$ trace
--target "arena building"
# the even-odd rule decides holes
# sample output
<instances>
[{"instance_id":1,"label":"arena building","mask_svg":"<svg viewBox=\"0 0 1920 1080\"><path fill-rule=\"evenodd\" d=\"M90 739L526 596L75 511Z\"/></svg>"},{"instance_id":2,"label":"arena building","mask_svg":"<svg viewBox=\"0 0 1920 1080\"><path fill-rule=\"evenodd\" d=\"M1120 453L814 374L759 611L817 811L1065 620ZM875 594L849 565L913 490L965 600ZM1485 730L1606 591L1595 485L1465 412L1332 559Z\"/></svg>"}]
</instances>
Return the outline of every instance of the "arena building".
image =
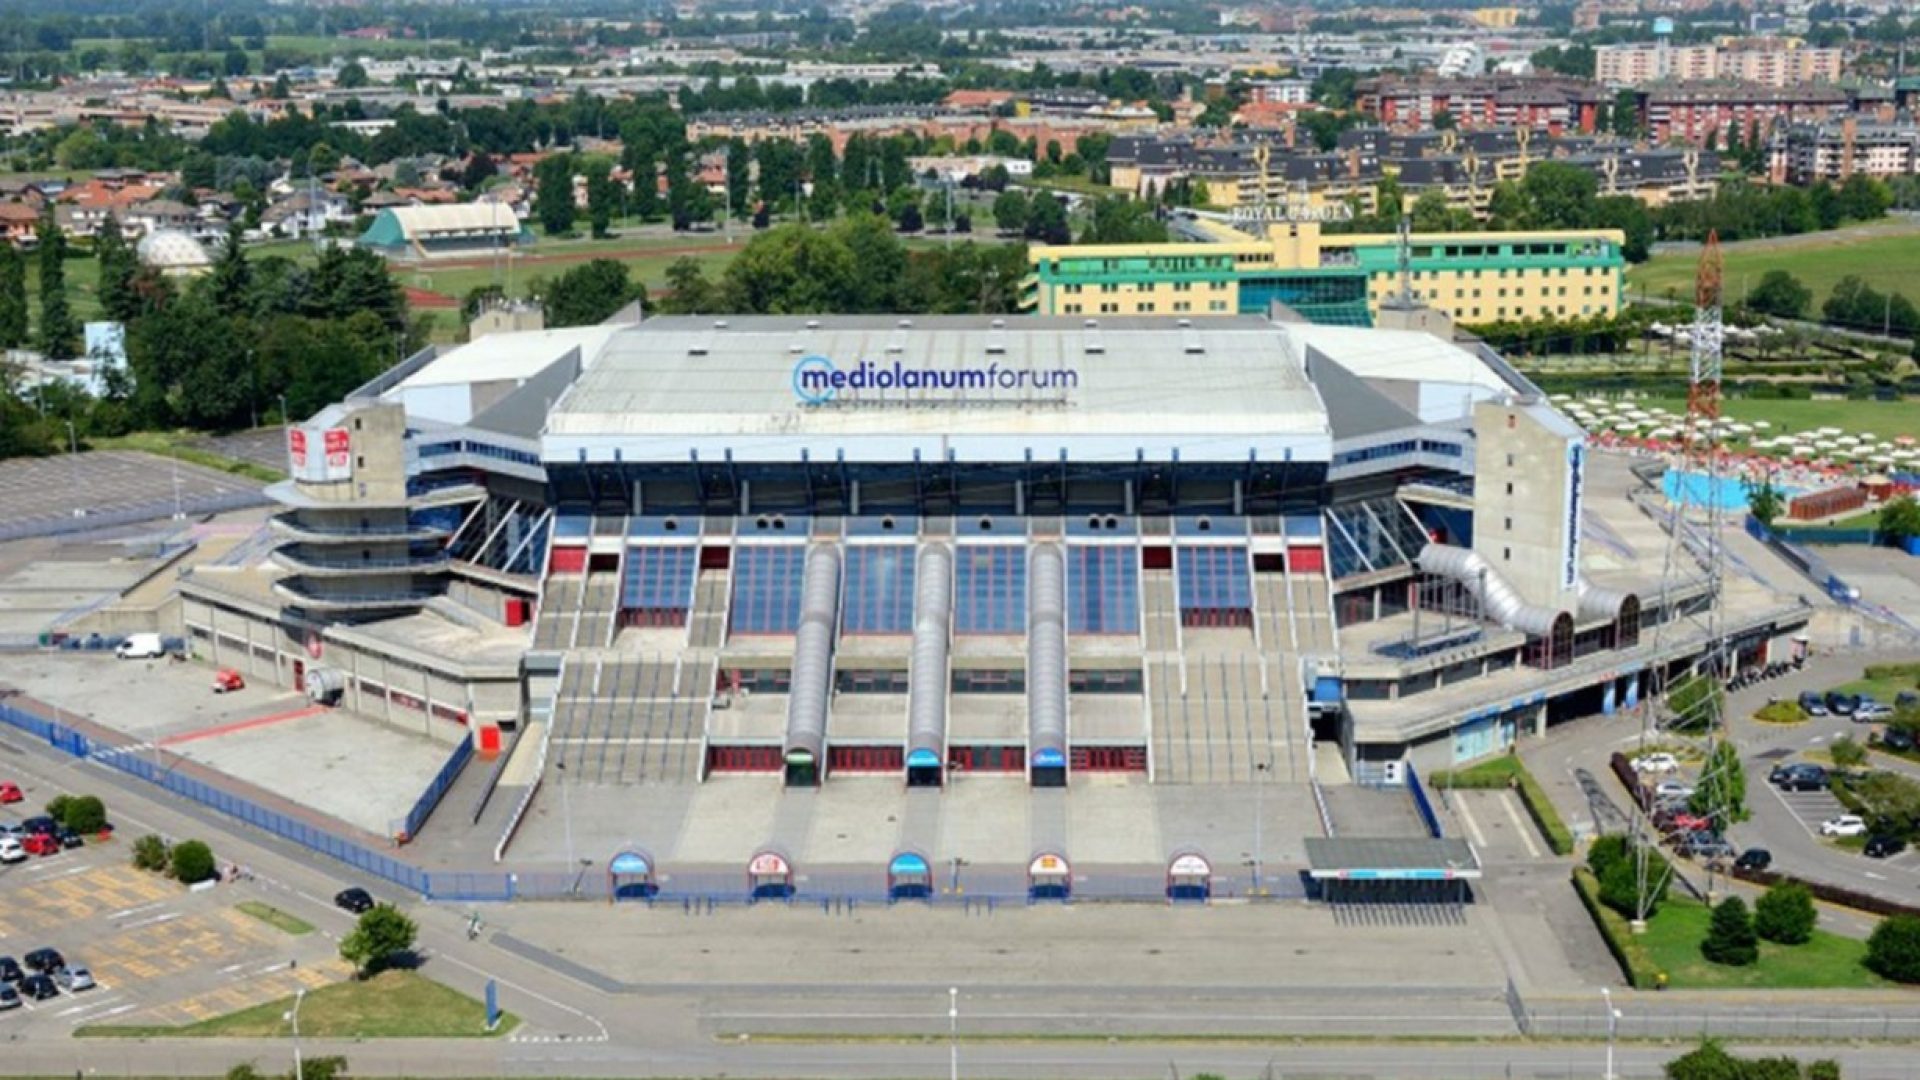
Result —
<instances>
[{"instance_id":1,"label":"arena building","mask_svg":"<svg viewBox=\"0 0 1920 1080\"><path fill-rule=\"evenodd\" d=\"M333 696L362 712L469 727L484 745L508 728L604 783L699 782L719 772L757 772L798 787L866 773L937 787L969 774L1058 787L1087 772L1134 773L1157 784L1242 782L1306 747L1320 778L1394 782L1405 768L1474 760L1554 721L1633 705L1652 671L1685 668L1702 649L1689 618L1710 594L1703 579L1661 587L1657 556L1611 557L1589 541L1589 457L1584 433L1492 351L1410 331L1323 326L1247 317L672 317L570 330L502 333L418 355L290 433L293 478L273 491L286 506L271 570L196 573L184 583L186 629L215 661ZM1805 607L1742 602L1724 613L1737 650L1752 659L1806 622ZM1603 515L1643 517L1622 495Z\"/></svg>"},{"instance_id":2,"label":"arena building","mask_svg":"<svg viewBox=\"0 0 1920 1080\"><path fill-rule=\"evenodd\" d=\"M1199 242L1115 245L1031 246L1032 271L1024 284L1023 304L1038 314L1108 317L1138 315L1216 316L1267 313L1275 303L1315 323L1373 327L1383 303L1400 292L1401 238L1390 234L1327 234L1317 221L1251 222L1237 229L1197 216L1178 225ZM1407 254L1408 284L1415 297L1461 324L1618 315L1624 300L1624 234L1616 229L1573 231L1411 234Z\"/></svg>"}]
</instances>

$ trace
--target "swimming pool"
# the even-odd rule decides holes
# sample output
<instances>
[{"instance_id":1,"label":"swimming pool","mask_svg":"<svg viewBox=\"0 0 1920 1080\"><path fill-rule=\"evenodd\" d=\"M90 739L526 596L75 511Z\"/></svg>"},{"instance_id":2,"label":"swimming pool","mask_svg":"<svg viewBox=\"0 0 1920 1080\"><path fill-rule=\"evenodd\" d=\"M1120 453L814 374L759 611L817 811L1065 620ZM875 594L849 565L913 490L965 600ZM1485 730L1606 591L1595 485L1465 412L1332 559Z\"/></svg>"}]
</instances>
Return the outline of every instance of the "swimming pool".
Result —
<instances>
[{"instance_id":1,"label":"swimming pool","mask_svg":"<svg viewBox=\"0 0 1920 1080\"><path fill-rule=\"evenodd\" d=\"M1710 497L1719 508L1732 511L1743 511L1747 508L1750 494L1757 485L1743 476L1725 476L1715 479L1701 473L1670 470L1664 474L1662 482L1663 491L1669 502L1679 502L1683 498L1688 507L1706 507ZM1784 498L1799 493L1802 489L1788 485L1775 484Z\"/></svg>"}]
</instances>

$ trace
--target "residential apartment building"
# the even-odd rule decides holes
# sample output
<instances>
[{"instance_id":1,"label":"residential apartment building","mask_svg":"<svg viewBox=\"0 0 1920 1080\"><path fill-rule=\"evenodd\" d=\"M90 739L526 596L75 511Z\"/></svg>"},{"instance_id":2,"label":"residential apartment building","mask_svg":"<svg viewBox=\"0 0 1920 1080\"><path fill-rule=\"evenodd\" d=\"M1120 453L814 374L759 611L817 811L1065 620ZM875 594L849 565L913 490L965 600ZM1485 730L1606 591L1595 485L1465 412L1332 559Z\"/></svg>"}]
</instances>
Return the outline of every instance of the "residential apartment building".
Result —
<instances>
[{"instance_id":1,"label":"residential apartment building","mask_svg":"<svg viewBox=\"0 0 1920 1080\"><path fill-rule=\"evenodd\" d=\"M1769 133L1776 123L1819 123L1842 118L1869 104L1848 90L1826 85L1804 85L1781 89L1750 85L1677 86L1654 87L1638 92L1637 105L1641 127L1655 143L1682 142L1702 146L1711 141L1724 146L1728 132L1738 129L1747 140Z\"/></svg>"},{"instance_id":2,"label":"residential apartment building","mask_svg":"<svg viewBox=\"0 0 1920 1080\"><path fill-rule=\"evenodd\" d=\"M1657 82L1738 81L1780 88L1815 82L1836 83L1845 71L1845 55L1842 49L1805 47L1793 39L1762 38L1728 48L1713 44L1677 45L1666 43L1603 46L1596 49L1596 81L1609 86L1635 87Z\"/></svg>"},{"instance_id":3,"label":"residential apartment building","mask_svg":"<svg viewBox=\"0 0 1920 1080\"><path fill-rule=\"evenodd\" d=\"M1839 183L1856 174L1882 178L1920 173L1920 127L1910 123L1873 123L1850 117L1836 122L1788 125L1774 129L1768 145L1769 176L1775 183L1805 186L1820 181Z\"/></svg>"},{"instance_id":4,"label":"residential apartment building","mask_svg":"<svg viewBox=\"0 0 1920 1080\"><path fill-rule=\"evenodd\" d=\"M1267 312L1277 302L1315 323L1372 326L1383 302L1399 293L1400 238L1381 234L1327 234L1313 221L1271 223L1265 235L1223 242L1032 247L1023 305L1039 314L1212 316ZM1624 233L1614 230L1415 234L1409 238L1409 288L1418 299L1464 324L1616 315L1621 305Z\"/></svg>"},{"instance_id":5,"label":"residential apartment building","mask_svg":"<svg viewBox=\"0 0 1920 1080\"><path fill-rule=\"evenodd\" d=\"M1385 76L1360 82L1356 89L1358 109L1386 128L1408 131L1434 130L1436 118L1445 113L1459 129L1483 127L1526 127L1552 136L1596 131L1609 101L1598 86L1584 80L1559 77L1508 76L1444 79L1424 77Z\"/></svg>"}]
</instances>

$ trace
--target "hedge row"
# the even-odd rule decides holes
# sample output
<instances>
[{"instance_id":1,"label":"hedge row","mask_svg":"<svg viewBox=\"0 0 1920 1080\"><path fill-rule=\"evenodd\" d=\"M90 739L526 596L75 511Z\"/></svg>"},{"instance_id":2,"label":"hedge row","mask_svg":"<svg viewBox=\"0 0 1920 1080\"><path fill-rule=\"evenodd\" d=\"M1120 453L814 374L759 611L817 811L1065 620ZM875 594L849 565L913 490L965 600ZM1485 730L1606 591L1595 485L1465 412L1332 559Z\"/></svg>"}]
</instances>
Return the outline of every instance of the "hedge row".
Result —
<instances>
[{"instance_id":1,"label":"hedge row","mask_svg":"<svg viewBox=\"0 0 1920 1080\"><path fill-rule=\"evenodd\" d=\"M1600 901L1598 881L1590 870L1583 866L1575 866L1571 880L1584 906L1595 922L1608 948L1630 984L1640 990L1657 989L1659 981L1659 970L1632 931L1628 921Z\"/></svg>"},{"instance_id":2,"label":"hedge row","mask_svg":"<svg viewBox=\"0 0 1920 1080\"><path fill-rule=\"evenodd\" d=\"M1801 884L1819 900L1880 916L1907 915L1920 916L1920 907L1902 904L1869 894L1825 883L1793 877L1789 875L1734 866L1732 873L1737 879L1766 887L1785 881Z\"/></svg>"},{"instance_id":3,"label":"hedge row","mask_svg":"<svg viewBox=\"0 0 1920 1080\"><path fill-rule=\"evenodd\" d=\"M1920 680L1920 663L1871 664L1865 667L1864 674L1867 679L1901 679Z\"/></svg>"}]
</instances>

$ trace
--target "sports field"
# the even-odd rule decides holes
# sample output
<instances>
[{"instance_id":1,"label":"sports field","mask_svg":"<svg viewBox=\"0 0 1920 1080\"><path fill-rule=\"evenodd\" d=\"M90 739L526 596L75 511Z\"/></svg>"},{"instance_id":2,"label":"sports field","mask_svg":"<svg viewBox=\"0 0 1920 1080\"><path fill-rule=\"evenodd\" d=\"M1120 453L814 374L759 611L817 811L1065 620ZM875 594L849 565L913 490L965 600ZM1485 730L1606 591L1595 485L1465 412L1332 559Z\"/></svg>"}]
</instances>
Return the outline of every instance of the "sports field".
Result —
<instances>
[{"instance_id":1,"label":"sports field","mask_svg":"<svg viewBox=\"0 0 1920 1080\"><path fill-rule=\"evenodd\" d=\"M1819 401L1728 399L1723 402L1723 415L1740 422L1766 421L1771 424L1770 434L1782 434L1833 427L1855 434L1871 433L1884 438L1905 435L1920 437L1920 406L1912 402L1851 401L1847 400ZM1664 408L1677 414L1685 410L1685 402L1678 399L1646 399L1635 404Z\"/></svg>"},{"instance_id":2,"label":"sports field","mask_svg":"<svg viewBox=\"0 0 1920 1080\"><path fill-rule=\"evenodd\" d=\"M1920 222L1904 219L1889 220L1814 234L1723 244L1726 297L1736 300L1768 271L1783 268L1812 290L1815 313L1840 279L1850 274L1862 276L1877 289L1902 292L1920 301ZM1629 297L1662 299L1670 288L1682 302L1690 302L1699 252L1694 250L1661 253L1628 272Z\"/></svg>"}]
</instances>

